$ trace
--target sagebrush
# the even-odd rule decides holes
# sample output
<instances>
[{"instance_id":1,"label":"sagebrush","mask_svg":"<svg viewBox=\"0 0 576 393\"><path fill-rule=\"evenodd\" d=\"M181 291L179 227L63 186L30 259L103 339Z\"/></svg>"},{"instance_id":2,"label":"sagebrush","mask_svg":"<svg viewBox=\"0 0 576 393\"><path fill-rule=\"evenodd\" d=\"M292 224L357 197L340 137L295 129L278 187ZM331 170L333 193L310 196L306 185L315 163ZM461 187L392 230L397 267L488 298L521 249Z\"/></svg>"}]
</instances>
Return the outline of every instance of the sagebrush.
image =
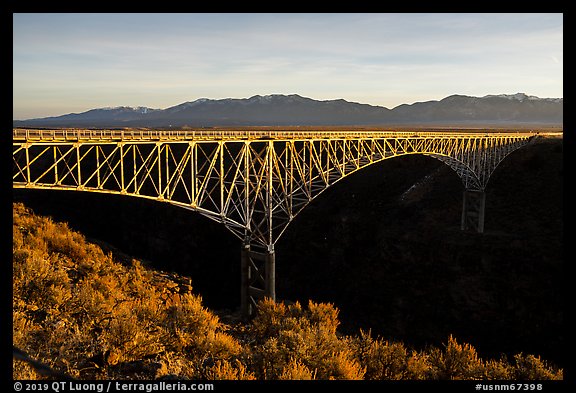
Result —
<instances>
[{"instance_id":1,"label":"sagebrush","mask_svg":"<svg viewBox=\"0 0 576 393\"><path fill-rule=\"evenodd\" d=\"M331 304L309 301L307 305L278 303L268 299L260 302L258 315L249 323L225 324L212 312L203 306L201 298L183 278L145 268L137 259L128 265L118 262L65 224L35 215L21 203L14 203L13 208L13 345L57 372L81 379L153 379L169 377L183 379L230 380L281 379L355 379L388 380L461 379L502 380L543 380L563 378L563 371L532 354L518 354L510 361L505 358L482 360L471 345L459 342L452 336L439 346L419 350L408 348L403 343L386 341L364 331L350 337L338 333L338 308ZM13 360L13 379L40 379L45 377L27 362Z\"/></svg>"}]
</instances>

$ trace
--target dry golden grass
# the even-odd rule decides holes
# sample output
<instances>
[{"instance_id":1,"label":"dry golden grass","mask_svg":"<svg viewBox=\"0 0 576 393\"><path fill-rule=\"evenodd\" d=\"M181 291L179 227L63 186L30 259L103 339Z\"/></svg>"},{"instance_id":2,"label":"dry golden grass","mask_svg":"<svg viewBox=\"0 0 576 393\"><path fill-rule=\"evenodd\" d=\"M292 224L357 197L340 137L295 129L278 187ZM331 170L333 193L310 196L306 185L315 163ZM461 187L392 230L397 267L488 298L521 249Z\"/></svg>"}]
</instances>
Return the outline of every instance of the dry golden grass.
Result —
<instances>
[{"instance_id":1,"label":"dry golden grass","mask_svg":"<svg viewBox=\"0 0 576 393\"><path fill-rule=\"evenodd\" d=\"M470 344L461 344L451 335L444 347L419 351L407 348L401 343L384 341L365 332L350 337L338 334L338 309L332 304L309 302L306 308L298 303L288 305L267 300L260 303L258 316L248 324L228 326L202 305L202 299L179 280L172 280L162 273L146 269L135 259L130 266L122 265L66 225L35 215L22 204L13 204L13 345L58 372L80 379L152 379L170 376L182 379L230 380L277 379L387 379L392 380L449 379L545 380L563 378L563 371L534 355L517 354L511 364L505 359L483 361ZM13 379L40 379L44 377L26 362L13 360Z\"/></svg>"}]
</instances>

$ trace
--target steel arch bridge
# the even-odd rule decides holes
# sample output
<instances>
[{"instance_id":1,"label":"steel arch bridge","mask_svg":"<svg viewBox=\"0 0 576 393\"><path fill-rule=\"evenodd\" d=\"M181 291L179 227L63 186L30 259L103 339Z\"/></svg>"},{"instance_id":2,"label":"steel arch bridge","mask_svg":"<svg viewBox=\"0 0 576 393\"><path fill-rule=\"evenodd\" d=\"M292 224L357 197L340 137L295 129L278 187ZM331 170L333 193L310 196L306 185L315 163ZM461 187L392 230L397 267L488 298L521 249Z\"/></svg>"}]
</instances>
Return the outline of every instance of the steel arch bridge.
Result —
<instances>
[{"instance_id":1,"label":"steel arch bridge","mask_svg":"<svg viewBox=\"0 0 576 393\"><path fill-rule=\"evenodd\" d=\"M538 134L533 132L494 132L424 131L410 132L380 131L167 131L145 130L81 130L77 129L39 130L13 129L13 188L24 188L83 191L127 195L165 202L197 212L224 225L243 242L241 308L245 315L253 315L258 300L264 297L275 298L275 261L274 246L292 220L315 198L338 181L370 165L390 158L412 154L428 155L445 163L457 173L465 186L461 228L483 232L485 195L484 190L493 171L508 154L530 142Z\"/></svg>"}]
</instances>

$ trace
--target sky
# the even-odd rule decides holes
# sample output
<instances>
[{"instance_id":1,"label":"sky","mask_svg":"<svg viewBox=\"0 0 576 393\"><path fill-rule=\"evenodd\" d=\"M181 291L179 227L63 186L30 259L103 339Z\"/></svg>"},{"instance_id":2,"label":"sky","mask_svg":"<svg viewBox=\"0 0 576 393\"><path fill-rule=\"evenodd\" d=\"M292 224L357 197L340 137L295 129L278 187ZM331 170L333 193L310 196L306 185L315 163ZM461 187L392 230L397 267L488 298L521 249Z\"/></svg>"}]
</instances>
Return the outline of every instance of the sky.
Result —
<instances>
[{"instance_id":1,"label":"sky","mask_svg":"<svg viewBox=\"0 0 576 393\"><path fill-rule=\"evenodd\" d=\"M13 119L18 120L82 112L94 108L122 106L141 106L162 109L198 99L247 98L255 95L296 94L318 100L338 99L393 108L401 104L443 99L452 93L480 97L491 94L514 94L520 92L544 98L563 98L563 14L515 13L423 13L296 13L292 14L210 13L171 14L167 13L80 14L14 13L13 18Z\"/></svg>"}]
</instances>

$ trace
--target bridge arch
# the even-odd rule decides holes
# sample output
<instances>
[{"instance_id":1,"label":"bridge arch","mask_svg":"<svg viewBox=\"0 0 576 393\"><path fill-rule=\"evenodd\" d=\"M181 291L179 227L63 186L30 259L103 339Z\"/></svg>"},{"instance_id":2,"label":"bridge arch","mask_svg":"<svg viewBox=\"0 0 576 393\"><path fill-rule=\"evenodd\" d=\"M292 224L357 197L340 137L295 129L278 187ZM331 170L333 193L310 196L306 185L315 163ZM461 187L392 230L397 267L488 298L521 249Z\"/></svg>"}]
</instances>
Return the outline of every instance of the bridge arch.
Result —
<instances>
[{"instance_id":1,"label":"bridge arch","mask_svg":"<svg viewBox=\"0 0 576 393\"><path fill-rule=\"evenodd\" d=\"M287 229L291 221L295 219L299 214L303 212L306 207L322 195L330 188L337 185L343 180L369 167L380 164L385 161L393 158L397 158L414 155L431 157L441 162L453 170L456 175L461 179L462 183L476 184L480 183L474 175L468 172L472 170L465 163L446 155L425 153L416 151L409 152L405 152L395 155L368 162L363 165L348 172L343 176L336 179L331 183L326 185L326 187L318 190L316 194L312 195L310 199L305 203L298 210L294 212L290 221L280 230L275 238L275 242L278 241ZM473 177L472 181L468 178Z\"/></svg>"}]
</instances>

